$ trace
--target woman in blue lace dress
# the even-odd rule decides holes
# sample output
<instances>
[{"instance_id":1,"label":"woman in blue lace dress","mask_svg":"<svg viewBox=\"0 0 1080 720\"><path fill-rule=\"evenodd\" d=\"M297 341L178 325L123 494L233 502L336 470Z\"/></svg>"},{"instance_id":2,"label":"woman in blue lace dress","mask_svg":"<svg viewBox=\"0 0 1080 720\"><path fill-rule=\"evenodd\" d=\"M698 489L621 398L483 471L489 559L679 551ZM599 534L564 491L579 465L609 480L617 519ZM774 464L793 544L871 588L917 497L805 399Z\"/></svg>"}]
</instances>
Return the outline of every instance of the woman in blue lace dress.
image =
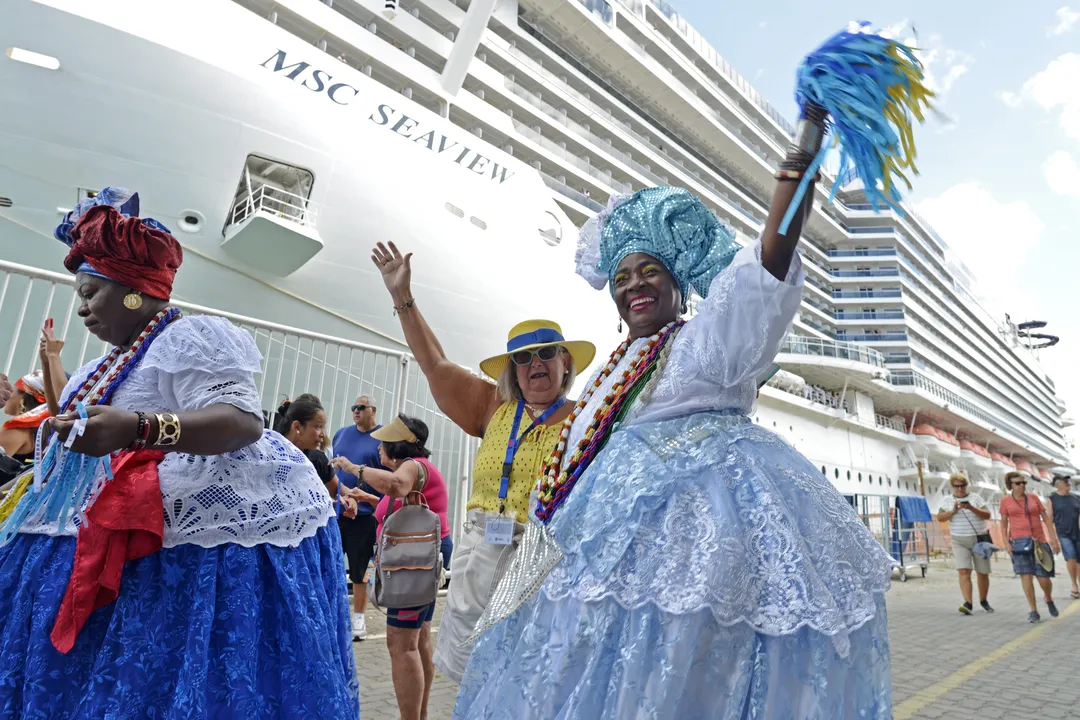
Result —
<instances>
[{"instance_id":1,"label":"woman in blue lace dress","mask_svg":"<svg viewBox=\"0 0 1080 720\"><path fill-rule=\"evenodd\" d=\"M56 720L111 718L359 718L359 699L350 635L344 569L331 500L310 461L280 434L262 430L260 397L254 378L262 359L250 335L220 317L184 317L168 301L182 254L178 241L157 221L138 218L138 195L108 187L94 199L81 204L56 231L71 248L64 265L75 274L80 316L90 332L115 349L73 373L61 397L62 414L48 422L39 436L35 479L0 530L0 717Z\"/></svg>"},{"instance_id":2,"label":"woman in blue lace dress","mask_svg":"<svg viewBox=\"0 0 1080 720\"><path fill-rule=\"evenodd\" d=\"M890 581L891 561L848 504L816 467L779 436L750 422L758 378L768 369L799 305L804 276L795 249L808 203L804 202L784 235L777 230L800 177L793 169L778 186L762 238L739 250L732 231L685 189L652 187L618 199L582 229L577 270L598 289L608 285L630 336L589 384L539 485L533 518L520 552L477 630L482 632L459 692L454 717L463 720L647 718L651 720L708 718L819 719L891 717L890 663L884 597ZM691 288L702 297L692 320L681 322Z\"/></svg>"}]
</instances>

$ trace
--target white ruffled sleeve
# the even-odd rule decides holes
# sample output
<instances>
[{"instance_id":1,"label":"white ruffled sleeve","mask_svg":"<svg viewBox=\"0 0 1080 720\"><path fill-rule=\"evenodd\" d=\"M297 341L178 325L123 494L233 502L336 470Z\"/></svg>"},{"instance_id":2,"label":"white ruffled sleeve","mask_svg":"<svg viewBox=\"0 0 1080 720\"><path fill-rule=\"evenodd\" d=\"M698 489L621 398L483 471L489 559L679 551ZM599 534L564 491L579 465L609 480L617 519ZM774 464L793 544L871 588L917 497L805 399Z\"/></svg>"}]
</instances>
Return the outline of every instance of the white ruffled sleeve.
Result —
<instances>
[{"instance_id":1,"label":"white ruffled sleeve","mask_svg":"<svg viewBox=\"0 0 1080 720\"><path fill-rule=\"evenodd\" d=\"M144 368L158 370L158 389L169 406L185 411L202 409L218 404L228 404L261 417L262 410L254 375L261 371L262 357L250 335L227 320L208 315L177 319L153 342L142 362Z\"/></svg>"},{"instance_id":2,"label":"white ruffled sleeve","mask_svg":"<svg viewBox=\"0 0 1080 720\"><path fill-rule=\"evenodd\" d=\"M681 330L680 339L692 357L696 368L685 368L710 383L726 388L738 386L761 375L772 362L801 302L804 277L800 255L795 252L785 281L778 280L762 266L761 261L761 238L739 251L729 267L713 280L707 297L698 304L698 314Z\"/></svg>"}]
</instances>

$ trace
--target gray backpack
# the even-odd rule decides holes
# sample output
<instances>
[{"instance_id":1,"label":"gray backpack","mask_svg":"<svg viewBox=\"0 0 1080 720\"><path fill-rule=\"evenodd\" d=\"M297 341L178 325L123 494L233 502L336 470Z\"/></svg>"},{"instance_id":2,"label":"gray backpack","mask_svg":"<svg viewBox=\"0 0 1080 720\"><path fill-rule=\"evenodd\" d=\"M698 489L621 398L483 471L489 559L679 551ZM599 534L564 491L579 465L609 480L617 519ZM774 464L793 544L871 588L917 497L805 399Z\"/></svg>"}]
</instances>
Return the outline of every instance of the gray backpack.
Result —
<instances>
[{"instance_id":1,"label":"gray backpack","mask_svg":"<svg viewBox=\"0 0 1080 720\"><path fill-rule=\"evenodd\" d=\"M375 601L378 607L396 609L422 607L434 601L441 583L443 571L440 549L441 543L441 530L439 516L429 508L420 492L426 481L426 473L420 464L419 489L410 495L418 500L418 504L403 505L400 509L394 509L399 500L391 498L376 550L376 571L374 581Z\"/></svg>"}]
</instances>

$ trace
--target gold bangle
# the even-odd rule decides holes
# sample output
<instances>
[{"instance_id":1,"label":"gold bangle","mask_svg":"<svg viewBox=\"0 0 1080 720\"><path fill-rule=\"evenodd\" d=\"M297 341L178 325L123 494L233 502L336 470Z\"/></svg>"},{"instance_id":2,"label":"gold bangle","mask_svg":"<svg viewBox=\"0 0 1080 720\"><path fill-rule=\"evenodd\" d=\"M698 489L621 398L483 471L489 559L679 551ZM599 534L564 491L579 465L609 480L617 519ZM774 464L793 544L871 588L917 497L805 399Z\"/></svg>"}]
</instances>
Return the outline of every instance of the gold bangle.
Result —
<instances>
[{"instance_id":1,"label":"gold bangle","mask_svg":"<svg viewBox=\"0 0 1080 720\"><path fill-rule=\"evenodd\" d=\"M181 435L181 427L179 419L177 415L172 413L156 414L158 424L158 431L155 445L159 447L169 447L174 446L179 442Z\"/></svg>"}]
</instances>

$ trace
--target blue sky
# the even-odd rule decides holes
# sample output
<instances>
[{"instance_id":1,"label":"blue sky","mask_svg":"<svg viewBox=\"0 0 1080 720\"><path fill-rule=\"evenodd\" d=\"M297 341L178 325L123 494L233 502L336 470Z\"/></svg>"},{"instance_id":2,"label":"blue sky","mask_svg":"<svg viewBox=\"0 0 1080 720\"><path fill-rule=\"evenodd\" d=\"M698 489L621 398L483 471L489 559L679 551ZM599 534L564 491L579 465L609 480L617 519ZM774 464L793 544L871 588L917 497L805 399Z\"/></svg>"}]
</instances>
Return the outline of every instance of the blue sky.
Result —
<instances>
[{"instance_id":1,"label":"blue sky","mask_svg":"<svg viewBox=\"0 0 1080 720\"><path fill-rule=\"evenodd\" d=\"M1042 353L1041 360L1070 408L1068 415L1080 416L1080 168L1080 0L1023 2L942 0L889 3L837 0L819 4L786 0L719 4L713 0L671 0L679 12L786 117L794 120L793 77L802 56L851 20L867 20L907 41L914 27L930 81L940 95L937 105L950 121L929 120L917 136L920 172L910 199L975 274L993 313L1010 312L1014 320L1036 319L1048 320L1047 332L1062 336L1061 344Z\"/></svg>"}]
</instances>

